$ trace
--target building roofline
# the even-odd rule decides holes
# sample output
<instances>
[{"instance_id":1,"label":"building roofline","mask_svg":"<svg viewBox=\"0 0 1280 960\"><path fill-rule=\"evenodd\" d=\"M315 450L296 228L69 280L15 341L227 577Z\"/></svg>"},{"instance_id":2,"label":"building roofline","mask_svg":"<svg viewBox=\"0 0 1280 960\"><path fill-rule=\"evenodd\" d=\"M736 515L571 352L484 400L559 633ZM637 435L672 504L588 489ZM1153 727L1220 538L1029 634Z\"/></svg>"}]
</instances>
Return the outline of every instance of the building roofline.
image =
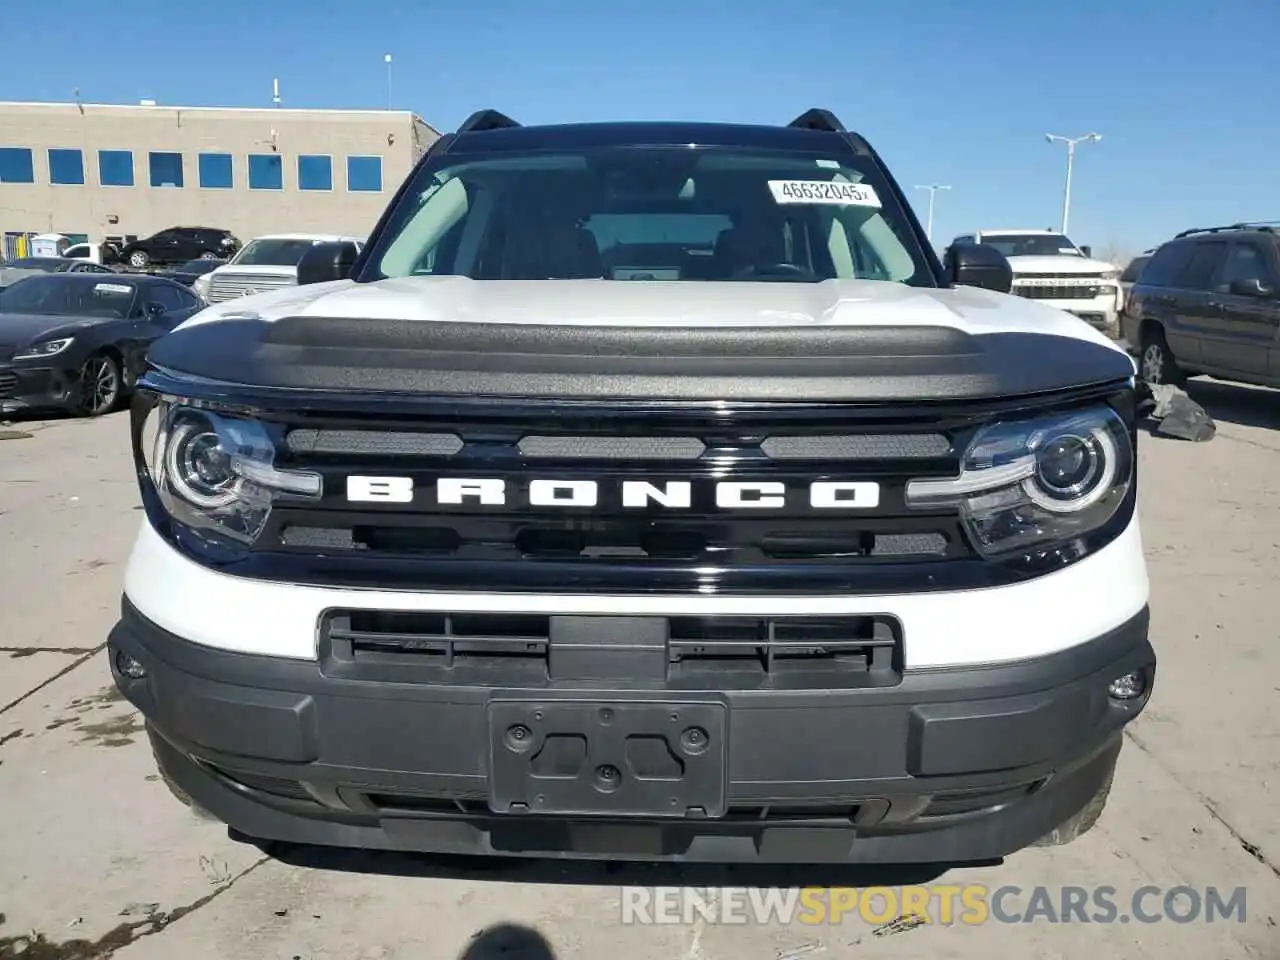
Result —
<instances>
[{"instance_id":1,"label":"building roofline","mask_svg":"<svg viewBox=\"0 0 1280 960\"><path fill-rule=\"evenodd\" d=\"M13 107L26 108L51 108L189 112L264 113L315 115L334 115L407 116L419 121L430 127L420 115L410 110L393 110L373 108L307 108L264 106L260 107L228 106L194 106L158 103L152 104L136 103L120 104L79 101L0 101L0 110Z\"/></svg>"}]
</instances>

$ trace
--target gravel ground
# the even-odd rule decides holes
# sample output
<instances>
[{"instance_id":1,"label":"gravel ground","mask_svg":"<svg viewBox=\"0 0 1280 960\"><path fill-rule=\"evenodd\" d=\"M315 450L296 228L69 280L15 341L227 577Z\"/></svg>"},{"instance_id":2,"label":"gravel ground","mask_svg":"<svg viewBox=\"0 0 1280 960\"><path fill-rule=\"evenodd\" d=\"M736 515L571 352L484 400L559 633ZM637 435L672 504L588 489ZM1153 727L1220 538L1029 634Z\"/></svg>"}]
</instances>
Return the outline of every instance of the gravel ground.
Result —
<instances>
[{"instance_id":1,"label":"gravel ground","mask_svg":"<svg viewBox=\"0 0 1280 960\"><path fill-rule=\"evenodd\" d=\"M1110 804L1096 829L1068 848L1025 850L996 867L950 871L940 882L1050 887L1109 885L1122 913L1141 887L1247 888L1245 920L1130 922L873 924L855 913L839 925L708 923L623 925L620 903L626 885L894 885L903 879L848 870L797 871L588 867L294 851L273 859L229 840L221 826L196 819L158 783L136 714L113 694L101 647L118 608L123 565L140 518L122 414L97 421L52 420L0 425L0 608L6 612L0 644L0 959L67 960L112 956L125 960L384 958L584 957L793 960L800 957L1280 957L1280 643L1280 594L1274 579L1280 544L1280 393L1206 382L1191 388L1218 420L1218 436L1206 445L1143 437L1141 510L1152 581L1153 631L1161 662L1155 699L1127 738Z\"/></svg>"}]
</instances>

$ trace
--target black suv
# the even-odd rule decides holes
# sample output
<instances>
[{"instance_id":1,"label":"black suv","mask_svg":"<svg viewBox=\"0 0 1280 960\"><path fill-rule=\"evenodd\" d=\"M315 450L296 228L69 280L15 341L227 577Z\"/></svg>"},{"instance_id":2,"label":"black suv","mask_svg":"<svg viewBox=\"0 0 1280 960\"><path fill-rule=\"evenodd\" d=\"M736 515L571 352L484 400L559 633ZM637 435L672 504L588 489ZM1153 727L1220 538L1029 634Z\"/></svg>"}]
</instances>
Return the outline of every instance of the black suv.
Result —
<instances>
[{"instance_id":1,"label":"black suv","mask_svg":"<svg viewBox=\"0 0 1280 960\"><path fill-rule=\"evenodd\" d=\"M152 264L182 264L195 259L225 260L230 258L240 247L240 241L229 231L224 229L199 227L171 227L146 238L140 239L126 245L121 252L121 259L132 268L143 269Z\"/></svg>"},{"instance_id":2,"label":"black suv","mask_svg":"<svg viewBox=\"0 0 1280 960\"><path fill-rule=\"evenodd\" d=\"M1141 374L1148 383L1176 385L1199 373L1259 385L1280 386L1280 235L1275 228L1280 224L1240 223L1227 226L1186 230L1158 248L1144 267L1130 293L1121 323L1121 334L1139 358Z\"/></svg>"}]
</instances>

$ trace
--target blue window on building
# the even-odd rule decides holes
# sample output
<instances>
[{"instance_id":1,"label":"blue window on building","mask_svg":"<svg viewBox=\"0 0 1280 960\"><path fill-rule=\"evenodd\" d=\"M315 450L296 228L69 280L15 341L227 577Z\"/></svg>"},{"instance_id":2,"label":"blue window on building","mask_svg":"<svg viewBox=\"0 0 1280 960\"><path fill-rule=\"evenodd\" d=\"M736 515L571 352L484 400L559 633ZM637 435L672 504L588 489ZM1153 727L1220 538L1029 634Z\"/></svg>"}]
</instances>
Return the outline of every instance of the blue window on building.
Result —
<instances>
[{"instance_id":1,"label":"blue window on building","mask_svg":"<svg viewBox=\"0 0 1280 960\"><path fill-rule=\"evenodd\" d=\"M9 147L0 147L0 183L21 183L30 184L35 182L33 155L29 148Z\"/></svg>"},{"instance_id":2,"label":"blue window on building","mask_svg":"<svg viewBox=\"0 0 1280 960\"><path fill-rule=\"evenodd\" d=\"M382 158L378 156L348 156L347 161L347 178L349 191L364 192L378 192L382 190Z\"/></svg>"},{"instance_id":3,"label":"blue window on building","mask_svg":"<svg viewBox=\"0 0 1280 960\"><path fill-rule=\"evenodd\" d=\"M282 157L276 153L268 155L250 155L248 159L249 187L254 190L283 190L283 174Z\"/></svg>"},{"instance_id":4,"label":"blue window on building","mask_svg":"<svg viewBox=\"0 0 1280 960\"><path fill-rule=\"evenodd\" d=\"M330 156L316 155L300 155L298 159L298 184L300 190L309 191L332 191L332 160Z\"/></svg>"},{"instance_id":5,"label":"blue window on building","mask_svg":"<svg viewBox=\"0 0 1280 960\"><path fill-rule=\"evenodd\" d=\"M233 187L233 160L231 154L211 153L203 153L198 155L198 164L199 184L201 188L214 189L229 189Z\"/></svg>"},{"instance_id":6,"label":"blue window on building","mask_svg":"<svg viewBox=\"0 0 1280 960\"><path fill-rule=\"evenodd\" d=\"M183 165L182 153L172 152L153 152L149 154L150 182L151 187L175 187L180 188L184 186Z\"/></svg>"},{"instance_id":7,"label":"blue window on building","mask_svg":"<svg viewBox=\"0 0 1280 960\"><path fill-rule=\"evenodd\" d=\"M100 150L98 156L100 184L104 186L123 186L130 187L134 185L134 169L132 152L127 150Z\"/></svg>"},{"instance_id":8,"label":"blue window on building","mask_svg":"<svg viewBox=\"0 0 1280 960\"><path fill-rule=\"evenodd\" d=\"M50 175L50 182L54 184L71 185L83 185L85 181L85 174L82 150L76 149L69 149L51 148L48 152Z\"/></svg>"}]
</instances>

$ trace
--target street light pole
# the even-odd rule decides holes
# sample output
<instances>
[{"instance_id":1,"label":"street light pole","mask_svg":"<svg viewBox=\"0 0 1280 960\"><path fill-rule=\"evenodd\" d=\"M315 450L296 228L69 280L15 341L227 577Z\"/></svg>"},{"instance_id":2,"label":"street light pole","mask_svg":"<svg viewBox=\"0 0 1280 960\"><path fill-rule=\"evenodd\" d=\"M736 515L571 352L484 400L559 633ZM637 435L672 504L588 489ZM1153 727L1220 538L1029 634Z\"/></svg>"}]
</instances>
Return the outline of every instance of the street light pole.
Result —
<instances>
[{"instance_id":1,"label":"street light pole","mask_svg":"<svg viewBox=\"0 0 1280 960\"><path fill-rule=\"evenodd\" d=\"M392 109L391 78L391 73L392 55L388 53L384 55L384 61L386 65L386 85L387 107L388 112Z\"/></svg>"},{"instance_id":2,"label":"street light pole","mask_svg":"<svg viewBox=\"0 0 1280 960\"><path fill-rule=\"evenodd\" d=\"M1061 234L1067 235L1069 223L1069 212L1075 148L1077 144L1084 142L1097 142L1103 137L1100 133L1092 132L1079 137L1070 138L1052 134L1046 134L1046 140L1051 143L1056 142L1067 143L1067 165L1063 203L1063 210L1061 222Z\"/></svg>"},{"instance_id":3,"label":"street light pole","mask_svg":"<svg viewBox=\"0 0 1280 960\"><path fill-rule=\"evenodd\" d=\"M926 232L928 241L932 244L932 236L934 213L935 198L937 191L951 189L950 185L938 185L916 185L915 189L929 190L929 203L928 207Z\"/></svg>"}]
</instances>

